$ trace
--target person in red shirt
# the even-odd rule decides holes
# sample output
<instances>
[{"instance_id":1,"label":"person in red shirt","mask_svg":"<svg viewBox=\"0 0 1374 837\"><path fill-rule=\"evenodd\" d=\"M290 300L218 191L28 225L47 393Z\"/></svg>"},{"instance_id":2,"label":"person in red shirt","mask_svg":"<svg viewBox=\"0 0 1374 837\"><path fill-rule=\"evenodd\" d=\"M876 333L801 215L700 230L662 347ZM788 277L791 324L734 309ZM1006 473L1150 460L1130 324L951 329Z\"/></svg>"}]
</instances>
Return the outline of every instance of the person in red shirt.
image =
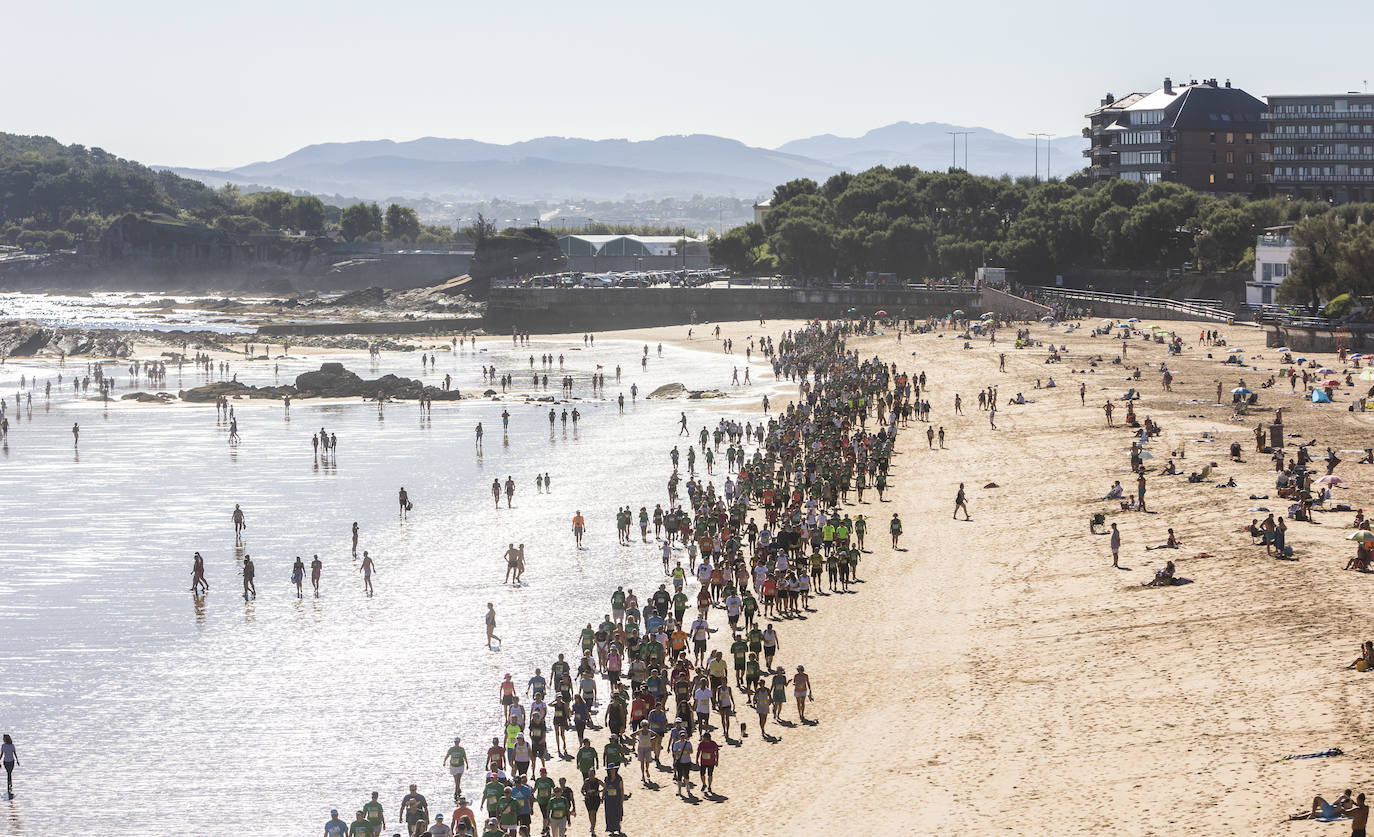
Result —
<instances>
[{"instance_id":1,"label":"person in red shirt","mask_svg":"<svg viewBox=\"0 0 1374 837\"><path fill-rule=\"evenodd\" d=\"M464 820L468 823L470 830L468 833L476 834L476 824L474 812L468 807L468 802L466 798L460 797L459 802L459 807L454 810L451 818L452 826L458 834L465 833L462 831Z\"/></svg>"},{"instance_id":2,"label":"person in red shirt","mask_svg":"<svg viewBox=\"0 0 1374 837\"><path fill-rule=\"evenodd\" d=\"M702 737L697 746L697 758L700 769L703 786L703 794L713 794L712 780L714 768L719 760L719 745L711 739L710 732L702 733Z\"/></svg>"}]
</instances>

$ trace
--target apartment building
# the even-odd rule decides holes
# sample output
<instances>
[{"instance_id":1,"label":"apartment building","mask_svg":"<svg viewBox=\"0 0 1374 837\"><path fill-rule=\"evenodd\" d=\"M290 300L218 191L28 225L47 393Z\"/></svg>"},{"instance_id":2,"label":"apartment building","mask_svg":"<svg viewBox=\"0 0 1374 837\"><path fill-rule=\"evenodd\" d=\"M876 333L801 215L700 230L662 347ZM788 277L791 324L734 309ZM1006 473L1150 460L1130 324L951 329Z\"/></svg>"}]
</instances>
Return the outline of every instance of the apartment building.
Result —
<instances>
[{"instance_id":1,"label":"apartment building","mask_svg":"<svg viewBox=\"0 0 1374 837\"><path fill-rule=\"evenodd\" d=\"M1374 200L1374 95L1361 93L1268 96L1268 110L1262 117L1266 127L1260 136L1267 146L1262 156L1266 166L1264 181L1270 193L1338 203Z\"/></svg>"},{"instance_id":2,"label":"apartment building","mask_svg":"<svg viewBox=\"0 0 1374 837\"><path fill-rule=\"evenodd\" d=\"M1082 153L1090 159L1089 173L1098 178L1116 178L1148 183L1164 181L1175 182L1206 192L1250 194L1260 189L1264 167L1260 140L1265 103L1225 81L1219 84L1216 78L1176 85L1166 76L1161 88L1148 93L1137 92L1118 99L1109 93L1087 117L1090 125L1083 131L1091 146Z\"/></svg>"},{"instance_id":3,"label":"apartment building","mask_svg":"<svg viewBox=\"0 0 1374 837\"><path fill-rule=\"evenodd\" d=\"M1247 282L1246 305L1253 309L1275 304L1277 290L1289 273L1294 246L1290 236L1291 224L1266 229L1265 233L1257 237L1255 248L1255 262L1252 280Z\"/></svg>"}]
</instances>

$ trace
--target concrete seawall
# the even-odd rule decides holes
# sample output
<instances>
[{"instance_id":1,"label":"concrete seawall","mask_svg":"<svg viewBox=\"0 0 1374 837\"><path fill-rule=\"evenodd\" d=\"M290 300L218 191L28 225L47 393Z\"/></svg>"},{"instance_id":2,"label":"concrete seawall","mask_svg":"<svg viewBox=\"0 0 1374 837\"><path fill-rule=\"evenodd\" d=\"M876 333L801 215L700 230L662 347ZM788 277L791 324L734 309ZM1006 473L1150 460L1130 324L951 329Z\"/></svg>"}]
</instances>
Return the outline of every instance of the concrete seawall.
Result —
<instances>
[{"instance_id":1,"label":"concrete seawall","mask_svg":"<svg viewBox=\"0 0 1374 837\"><path fill-rule=\"evenodd\" d=\"M851 310L865 316L883 310L896 317L922 317L947 314L958 308L973 316L988 310L1002 314L1029 313L1037 315L1048 309L1017 297L993 291L904 289L862 289L725 288L573 288L493 288L489 294L486 320L488 331L507 331L513 327L539 332L592 330L762 318L838 318Z\"/></svg>"}]
</instances>

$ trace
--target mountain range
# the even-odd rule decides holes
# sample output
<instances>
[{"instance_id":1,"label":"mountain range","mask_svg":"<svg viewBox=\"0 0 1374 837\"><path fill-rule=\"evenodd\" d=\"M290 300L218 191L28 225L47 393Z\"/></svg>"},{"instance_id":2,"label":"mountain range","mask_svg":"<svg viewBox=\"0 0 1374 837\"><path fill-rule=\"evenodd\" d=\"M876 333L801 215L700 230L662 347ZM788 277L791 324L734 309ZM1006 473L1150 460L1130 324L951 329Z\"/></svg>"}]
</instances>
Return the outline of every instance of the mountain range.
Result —
<instances>
[{"instance_id":1,"label":"mountain range","mask_svg":"<svg viewBox=\"0 0 1374 837\"><path fill-rule=\"evenodd\" d=\"M951 139L955 140L957 165L964 168L966 139L968 169L975 174L1023 176L1045 171L1043 141L1036 158L1036 140L1009 136L991 130L938 123L898 122L853 138L826 134L795 140L773 149L750 146L736 140L705 134L664 136L644 141L547 137L503 145L472 140L428 137L404 142L385 140L322 143L307 146L276 160L220 169L161 167L216 187L228 183L322 193L352 194L371 199L404 198L544 200L684 197L692 195L767 196L777 184L803 176L821 180L837 172L909 164L925 170L946 170L951 164ZM1053 139L1049 158L1057 177L1082 169L1085 140L1077 136ZM968 136L951 137L950 132L970 132Z\"/></svg>"}]
</instances>

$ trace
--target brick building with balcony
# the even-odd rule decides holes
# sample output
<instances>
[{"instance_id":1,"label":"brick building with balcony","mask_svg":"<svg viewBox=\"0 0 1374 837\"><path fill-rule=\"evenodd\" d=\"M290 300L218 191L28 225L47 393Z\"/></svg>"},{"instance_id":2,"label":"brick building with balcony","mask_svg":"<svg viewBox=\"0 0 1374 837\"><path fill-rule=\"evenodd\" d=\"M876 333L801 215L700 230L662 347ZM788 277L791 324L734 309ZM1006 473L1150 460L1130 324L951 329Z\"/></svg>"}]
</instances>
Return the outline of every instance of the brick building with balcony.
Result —
<instances>
[{"instance_id":1,"label":"brick building with balcony","mask_svg":"<svg viewBox=\"0 0 1374 837\"><path fill-rule=\"evenodd\" d=\"M1374 94L1348 93L1323 95L1268 95L1269 109L1263 116L1265 128L1261 136L1266 145L1262 158L1267 165L1263 178L1270 193L1338 203L1374 200Z\"/></svg>"},{"instance_id":2,"label":"brick building with balcony","mask_svg":"<svg viewBox=\"0 0 1374 837\"><path fill-rule=\"evenodd\" d=\"M1252 194L1261 188L1263 169L1260 140L1266 104L1242 90L1212 79L1175 85L1166 77L1162 87L1150 93L1137 92L1118 99L1107 93L1099 107L1086 115L1090 124L1083 132L1091 146L1082 153L1090 159L1089 173L1097 179L1117 178L1147 183L1164 181L1181 183L1199 191L1228 194Z\"/></svg>"}]
</instances>

